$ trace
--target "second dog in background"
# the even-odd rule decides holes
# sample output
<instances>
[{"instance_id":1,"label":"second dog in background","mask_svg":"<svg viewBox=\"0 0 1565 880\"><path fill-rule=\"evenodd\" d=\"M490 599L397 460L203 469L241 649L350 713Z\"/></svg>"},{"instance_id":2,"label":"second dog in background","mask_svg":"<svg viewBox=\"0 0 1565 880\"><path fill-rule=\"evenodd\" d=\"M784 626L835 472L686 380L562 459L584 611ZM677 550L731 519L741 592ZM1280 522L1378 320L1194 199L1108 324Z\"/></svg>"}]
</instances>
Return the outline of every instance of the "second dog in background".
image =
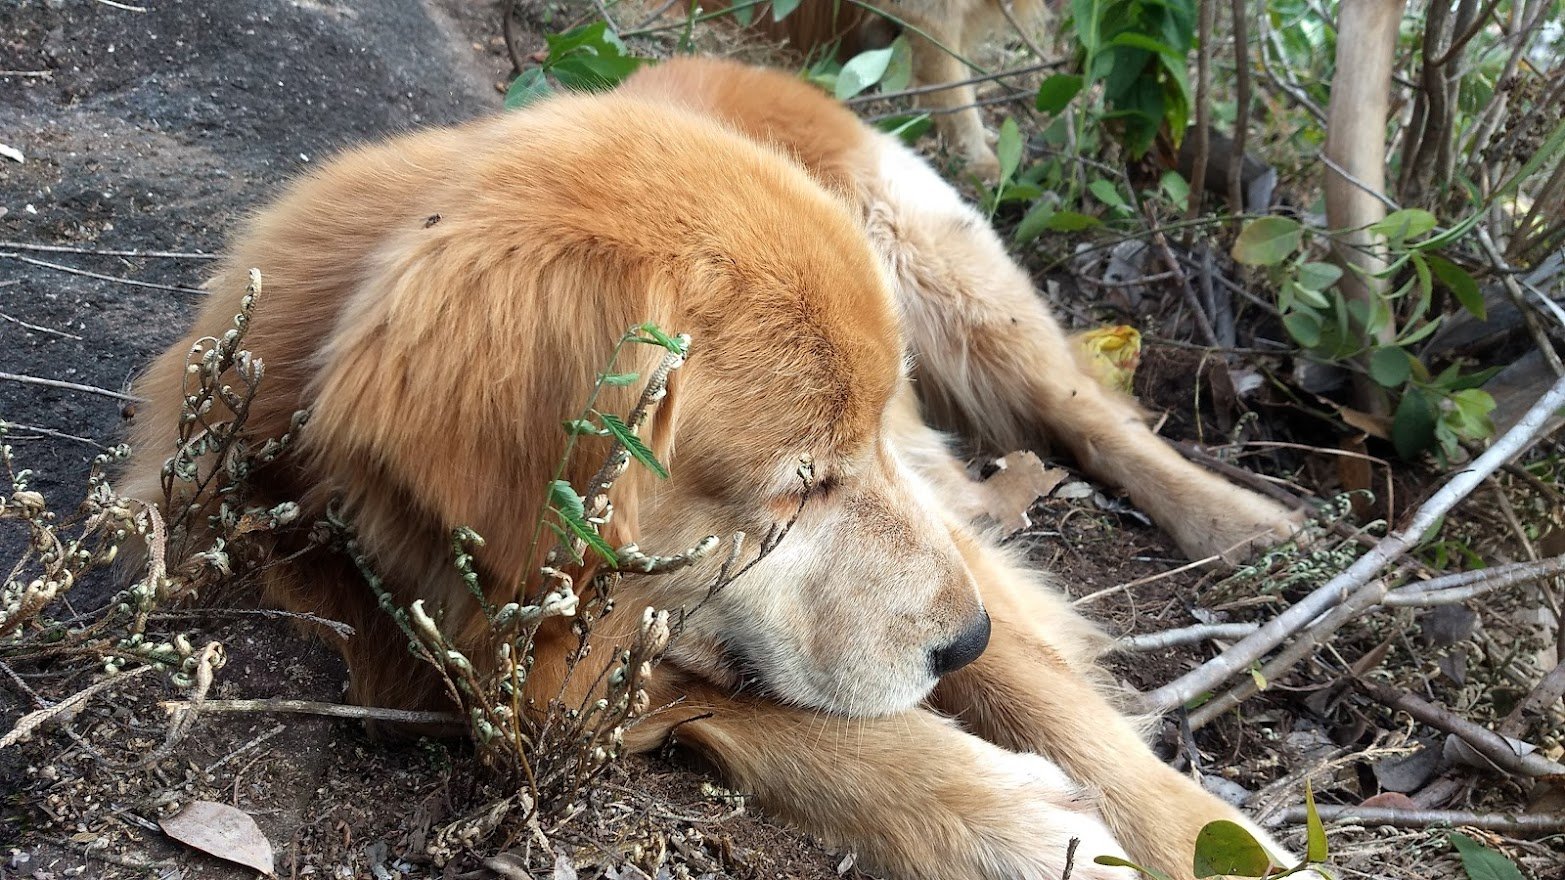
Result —
<instances>
[{"instance_id":1,"label":"second dog in background","mask_svg":"<svg viewBox=\"0 0 1565 880\"><path fill-rule=\"evenodd\" d=\"M872 0L870 4L883 12L839 0L804 0L780 21L773 21L770 9L763 4L755 14L755 28L785 39L804 53L837 47L839 56L845 59L861 51L886 46L901 32L909 39L914 86L928 86L965 81L977 73L962 58L972 58L976 50L1009 27L1006 8L1019 23L1035 22L1045 10L1045 0ZM974 85L968 83L918 95L919 105L932 114L937 130L948 147L964 159L968 170L990 182L999 176L999 163L977 107ZM898 21L912 26L903 30Z\"/></svg>"}]
</instances>

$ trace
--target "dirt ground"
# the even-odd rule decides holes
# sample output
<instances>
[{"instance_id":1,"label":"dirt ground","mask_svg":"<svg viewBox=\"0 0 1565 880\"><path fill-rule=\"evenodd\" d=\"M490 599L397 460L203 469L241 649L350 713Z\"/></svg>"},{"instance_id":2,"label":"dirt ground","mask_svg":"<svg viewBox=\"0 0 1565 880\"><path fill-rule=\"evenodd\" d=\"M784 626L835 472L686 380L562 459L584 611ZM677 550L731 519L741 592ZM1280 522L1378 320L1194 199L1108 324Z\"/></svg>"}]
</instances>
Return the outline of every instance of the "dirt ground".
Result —
<instances>
[{"instance_id":1,"label":"dirt ground","mask_svg":"<svg viewBox=\"0 0 1565 880\"><path fill-rule=\"evenodd\" d=\"M0 161L0 372L93 386L98 393L0 380L0 417L17 425L6 439L49 501L67 510L79 498L92 458L117 439L133 408L117 396L137 369L176 336L196 302L207 261L237 217L270 197L282 182L349 143L426 124L457 121L499 107L506 72L495 0L145 0L130 10L95 0L10 0L0 4L0 140L25 159ZM249 877L254 874L171 843L156 823L195 799L233 804L253 816L277 853L278 872L291 877L503 876L465 856L437 868L424 852L440 829L495 799L467 747L455 742L390 743L368 739L356 723L293 715L207 715L173 753L159 751L168 724L156 701L178 695L159 675L145 675L112 688L58 728L0 754L0 877ZM771 822L683 755L660 755L618 766L595 797L578 837L564 836L582 876L793 878L863 877L844 856ZM1102 496L1041 504L1021 540L1074 597L1159 574L1183 561L1160 534L1113 500ZM200 641L220 639L230 654L212 696L341 701L345 672L329 647L300 638L283 623L240 611L205 611L167 622ZM1259 803L1296 803L1299 785L1284 770L1318 761L1331 740L1315 725L1260 700L1240 732L1216 724L1191 750L1173 726L1154 732L1158 748L1186 764L1194 756L1229 793ZM1192 623L1193 598L1211 578L1187 572L1106 597L1091 608L1115 634ZM1345 829L1333 837L1359 857L1351 876L1456 876L1437 838L1384 829ZM1133 688L1162 684L1194 662L1188 651L1126 658L1115 669ZM96 667L39 669L20 678L54 700L81 689ZM1162 400L1181 401L1193 366L1176 351L1150 360L1143 383L1170 382ZM0 731L32 708L23 689L0 680ZM567 13L540 3L524 4L527 23L562 27ZM95 606L113 591L104 577L79 586L74 601ZM17 557L24 535L0 528L0 560ZM480 855L530 846L529 840L495 840ZM1174 413L1172 434L1191 436L1188 414ZM1526 865L1547 864L1548 851L1525 848Z\"/></svg>"}]
</instances>

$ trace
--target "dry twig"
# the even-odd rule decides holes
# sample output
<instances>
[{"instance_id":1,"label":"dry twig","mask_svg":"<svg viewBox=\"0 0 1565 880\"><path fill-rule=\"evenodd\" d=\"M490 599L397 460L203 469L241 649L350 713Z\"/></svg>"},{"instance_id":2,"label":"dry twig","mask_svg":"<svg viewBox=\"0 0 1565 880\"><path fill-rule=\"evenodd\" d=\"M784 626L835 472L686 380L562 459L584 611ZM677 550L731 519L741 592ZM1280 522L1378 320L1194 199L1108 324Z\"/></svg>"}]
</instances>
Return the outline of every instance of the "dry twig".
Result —
<instances>
[{"instance_id":1,"label":"dry twig","mask_svg":"<svg viewBox=\"0 0 1565 880\"><path fill-rule=\"evenodd\" d=\"M1362 591L1385 590L1384 582L1371 583L1377 574L1408 551L1448 512L1488 476L1533 443L1565 402L1565 379L1561 379L1545 393L1516 425L1466 468L1458 472L1417 510L1404 527L1385 537L1347 569L1224 652L1179 679L1142 696L1140 704L1144 711L1164 712L1218 686L1243 671L1327 611L1340 606Z\"/></svg>"}]
</instances>

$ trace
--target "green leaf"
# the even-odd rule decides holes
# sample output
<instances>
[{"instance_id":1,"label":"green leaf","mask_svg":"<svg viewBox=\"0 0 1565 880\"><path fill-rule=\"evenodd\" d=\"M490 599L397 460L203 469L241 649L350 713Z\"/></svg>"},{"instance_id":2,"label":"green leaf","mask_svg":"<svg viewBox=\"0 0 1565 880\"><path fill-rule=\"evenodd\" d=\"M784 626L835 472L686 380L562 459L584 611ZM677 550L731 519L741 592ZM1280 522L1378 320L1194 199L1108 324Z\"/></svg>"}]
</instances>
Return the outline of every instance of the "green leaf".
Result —
<instances>
[{"instance_id":1,"label":"green leaf","mask_svg":"<svg viewBox=\"0 0 1565 880\"><path fill-rule=\"evenodd\" d=\"M503 105L506 110L516 110L528 106L553 94L553 88L546 79L543 69L534 67L524 71L512 81L506 92Z\"/></svg>"},{"instance_id":2,"label":"green leaf","mask_svg":"<svg viewBox=\"0 0 1565 880\"><path fill-rule=\"evenodd\" d=\"M880 120L874 123L880 130L897 137L905 144L912 145L932 128L932 117L926 113L900 114Z\"/></svg>"},{"instance_id":3,"label":"green leaf","mask_svg":"<svg viewBox=\"0 0 1565 880\"><path fill-rule=\"evenodd\" d=\"M565 420L562 424L567 434L593 436L602 436L607 434L606 430L599 427L591 421L586 419Z\"/></svg>"},{"instance_id":4,"label":"green leaf","mask_svg":"<svg viewBox=\"0 0 1565 880\"><path fill-rule=\"evenodd\" d=\"M1430 269L1434 275L1453 295L1465 310L1481 321L1486 319L1486 304L1478 284L1471 274L1447 258L1432 253L1427 258Z\"/></svg>"},{"instance_id":5,"label":"green leaf","mask_svg":"<svg viewBox=\"0 0 1565 880\"><path fill-rule=\"evenodd\" d=\"M731 16L738 22L741 27L748 27L754 22L755 6L742 2L730 7Z\"/></svg>"},{"instance_id":6,"label":"green leaf","mask_svg":"<svg viewBox=\"0 0 1565 880\"><path fill-rule=\"evenodd\" d=\"M1206 824L1198 834L1196 841L1193 871L1198 878L1226 875L1249 877L1263 877L1270 871L1271 861L1264 848L1243 826L1228 820L1217 820Z\"/></svg>"},{"instance_id":7,"label":"green leaf","mask_svg":"<svg viewBox=\"0 0 1565 880\"><path fill-rule=\"evenodd\" d=\"M646 63L644 59L621 55L595 55L582 53L571 55L547 66L551 72L564 88L576 91L604 91L612 89Z\"/></svg>"},{"instance_id":8,"label":"green leaf","mask_svg":"<svg viewBox=\"0 0 1565 880\"><path fill-rule=\"evenodd\" d=\"M905 90L910 84L912 79L912 51L906 35L900 35L891 43L892 55L886 70L879 83L881 93Z\"/></svg>"},{"instance_id":9,"label":"green leaf","mask_svg":"<svg viewBox=\"0 0 1565 880\"><path fill-rule=\"evenodd\" d=\"M1448 836L1448 840L1459 852L1464 870L1470 880L1523 880L1523 875L1514 863L1503 855L1486 847L1464 834L1452 831Z\"/></svg>"},{"instance_id":10,"label":"green leaf","mask_svg":"<svg viewBox=\"0 0 1565 880\"><path fill-rule=\"evenodd\" d=\"M1483 440L1493 436L1494 428L1490 416L1496 405L1492 395L1480 389L1467 389L1451 393L1448 397L1449 407L1442 407L1441 422L1460 438L1470 441Z\"/></svg>"},{"instance_id":11,"label":"green leaf","mask_svg":"<svg viewBox=\"0 0 1565 880\"><path fill-rule=\"evenodd\" d=\"M1302 245L1303 227L1298 222L1289 218L1277 216L1268 216L1251 221L1244 227L1233 246L1232 255L1237 262L1247 265L1268 266L1280 264L1297 250Z\"/></svg>"},{"instance_id":12,"label":"green leaf","mask_svg":"<svg viewBox=\"0 0 1565 880\"><path fill-rule=\"evenodd\" d=\"M1342 269L1335 264L1323 262L1307 261L1299 265L1296 280L1301 287L1314 291L1324 291L1340 279L1343 273Z\"/></svg>"},{"instance_id":13,"label":"green leaf","mask_svg":"<svg viewBox=\"0 0 1565 880\"><path fill-rule=\"evenodd\" d=\"M607 564L612 568L617 568L618 557L615 551L584 518L567 516L564 511L554 509L568 531L581 540L589 547Z\"/></svg>"},{"instance_id":14,"label":"green leaf","mask_svg":"<svg viewBox=\"0 0 1565 880\"><path fill-rule=\"evenodd\" d=\"M675 354L684 355L688 354L688 347L686 343L671 337L654 323L649 322L641 324L638 329L651 339L638 339L637 341L657 344Z\"/></svg>"},{"instance_id":15,"label":"green leaf","mask_svg":"<svg viewBox=\"0 0 1565 880\"><path fill-rule=\"evenodd\" d=\"M1320 344L1322 333L1322 327L1320 319L1310 312L1296 310L1289 313L1283 317L1283 323L1290 334L1298 344L1305 348L1312 348Z\"/></svg>"},{"instance_id":16,"label":"green leaf","mask_svg":"<svg viewBox=\"0 0 1565 880\"><path fill-rule=\"evenodd\" d=\"M614 387L626 387L632 385L640 378L640 374L635 372L629 372L627 373L604 373L599 375L599 379L603 385Z\"/></svg>"},{"instance_id":17,"label":"green leaf","mask_svg":"<svg viewBox=\"0 0 1565 880\"><path fill-rule=\"evenodd\" d=\"M1126 201L1117 189L1116 185L1110 180L1100 178L1091 182L1088 187L1093 196L1106 205L1115 208L1128 208Z\"/></svg>"},{"instance_id":18,"label":"green leaf","mask_svg":"<svg viewBox=\"0 0 1565 880\"><path fill-rule=\"evenodd\" d=\"M1076 232L1096 227L1101 225L1101 221L1096 217L1072 211L1057 211L1046 221L1046 228L1052 231L1069 232Z\"/></svg>"},{"instance_id":19,"label":"green leaf","mask_svg":"<svg viewBox=\"0 0 1565 880\"><path fill-rule=\"evenodd\" d=\"M1055 206L1047 201L1040 200L1028 212L1018 224L1014 232L1014 241L1019 244L1024 244L1032 241L1050 228L1048 224L1053 218L1057 210Z\"/></svg>"},{"instance_id":20,"label":"green leaf","mask_svg":"<svg viewBox=\"0 0 1565 880\"><path fill-rule=\"evenodd\" d=\"M654 454L636 434L619 417L609 413L596 412L606 429L636 460L663 479L669 476L667 469L656 458Z\"/></svg>"},{"instance_id":21,"label":"green leaf","mask_svg":"<svg viewBox=\"0 0 1565 880\"><path fill-rule=\"evenodd\" d=\"M1108 866L1129 868L1155 880L1170 880L1167 874L1155 869L1144 867L1128 860L1116 856L1106 855L1099 855L1094 858L1094 863Z\"/></svg>"},{"instance_id":22,"label":"green leaf","mask_svg":"<svg viewBox=\"0 0 1565 880\"><path fill-rule=\"evenodd\" d=\"M1042 82L1037 93L1035 105L1038 111L1052 114L1060 114L1083 88L1083 79L1080 75L1064 74L1056 74L1049 77Z\"/></svg>"},{"instance_id":23,"label":"green leaf","mask_svg":"<svg viewBox=\"0 0 1565 880\"><path fill-rule=\"evenodd\" d=\"M796 10L800 4L801 0L772 0L771 4L773 21L779 22Z\"/></svg>"},{"instance_id":24,"label":"green leaf","mask_svg":"<svg viewBox=\"0 0 1565 880\"><path fill-rule=\"evenodd\" d=\"M1310 781L1305 779L1305 789L1307 840L1306 862L1316 864L1325 862L1328 857L1328 844L1325 830L1317 809Z\"/></svg>"},{"instance_id":25,"label":"green leaf","mask_svg":"<svg viewBox=\"0 0 1565 880\"><path fill-rule=\"evenodd\" d=\"M556 480L549 483L550 503L551 507L555 508L578 519L583 519L585 515L584 508L584 502L581 496L577 494L569 482L564 480Z\"/></svg>"},{"instance_id":26,"label":"green leaf","mask_svg":"<svg viewBox=\"0 0 1565 880\"><path fill-rule=\"evenodd\" d=\"M844 100L859 94L882 79L888 69L894 50L890 47L860 53L844 64L836 82L834 94L838 100Z\"/></svg>"},{"instance_id":27,"label":"green leaf","mask_svg":"<svg viewBox=\"0 0 1565 880\"><path fill-rule=\"evenodd\" d=\"M1399 388L1407 382L1411 375L1412 369L1409 355L1401 347L1389 346L1374 349L1369 359L1368 368L1371 378L1383 387L1390 388Z\"/></svg>"},{"instance_id":28,"label":"green leaf","mask_svg":"<svg viewBox=\"0 0 1565 880\"><path fill-rule=\"evenodd\" d=\"M1380 221L1368 227L1369 231L1384 236L1392 242L1400 242L1423 235L1434 229L1437 224L1437 218L1429 211L1416 208L1409 208L1393 212Z\"/></svg>"},{"instance_id":29,"label":"green leaf","mask_svg":"<svg viewBox=\"0 0 1565 880\"><path fill-rule=\"evenodd\" d=\"M1405 460L1412 460L1435 445L1435 429L1437 422L1437 414L1433 403L1425 392L1415 386L1405 392L1395 412L1391 429L1391 438L1398 455Z\"/></svg>"},{"instance_id":30,"label":"green leaf","mask_svg":"<svg viewBox=\"0 0 1565 880\"><path fill-rule=\"evenodd\" d=\"M1023 150L1023 143L1017 124L1013 118L1007 117L1002 124L998 138L996 153L1000 167L1000 180L1005 181L1012 179L1020 163Z\"/></svg>"},{"instance_id":31,"label":"green leaf","mask_svg":"<svg viewBox=\"0 0 1565 880\"><path fill-rule=\"evenodd\" d=\"M1168 170L1161 175L1158 187L1175 207L1183 209L1188 205L1189 197L1189 184L1181 174L1174 170Z\"/></svg>"},{"instance_id":32,"label":"green leaf","mask_svg":"<svg viewBox=\"0 0 1565 880\"><path fill-rule=\"evenodd\" d=\"M1303 285L1294 279L1284 283L1284 289L1294 298L1315 309L1328 309L1331 305L1331 300L1318 288L1313 288Z\"/></svg>"}]
</instances>

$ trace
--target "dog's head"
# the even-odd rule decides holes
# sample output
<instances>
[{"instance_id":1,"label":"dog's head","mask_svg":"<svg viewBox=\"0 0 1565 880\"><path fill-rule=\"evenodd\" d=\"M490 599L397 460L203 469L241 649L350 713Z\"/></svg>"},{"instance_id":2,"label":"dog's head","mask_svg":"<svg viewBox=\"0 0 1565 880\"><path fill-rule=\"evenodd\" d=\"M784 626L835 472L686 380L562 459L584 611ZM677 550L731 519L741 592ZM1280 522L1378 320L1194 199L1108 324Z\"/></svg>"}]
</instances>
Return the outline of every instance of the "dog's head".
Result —
<instances>
[{"instance_id":1,"label":"dog's head","mask_svg":"<svg viewBox=\"0 0 1565 880\"><path fill-rule=\"evenodd\" d=\"M817 192L809 200L772 206L792 215L788 224L759 224L769 238L735 245L690 275L669 320L695 337L690 360L677 377L652 441L670 455L668 480L634 482L635 518L618 537L632 539L647 552L671 555L712 534L722 542L701 565L631 584L653 605L687 612L671 653L676 662L722 684L756 686L774 698L827 711L863 715L900 711L920 702L941 675L977 657L987 643L989 623L940 503L899 451L892 435L893 401L906 403L903 347L885 272L846 213ZM747 536L733 569L745 568L784 527L788 533L741 577L713 592L712 587L731 554L731 535Z\"/></svg>"},{"instance_id":2,"label":"dog's head","mask_svg":"<svg viewBox=\"0 0 1565 880\"><path fill-rule=\"evenodd\" d=\"M583 490L603 459L607 440L583 435L560 474L566 437L554 426L581 415L583 399L624 328L649 320L693 337L692 353L643 431L644 440L672 472L666 480L634 467L608 493L616 509L604 532L614 547L633 542L650 554L675 554L707 537L749 536L738 565L748 564L769 532L793 523L777 548L726 589L709 590L727 554L726 542L704 562L676 573L624 579L617 604L688 611L671 652L678 663L723 685L752 680L778 699L845 714L880 714L912 707L941 674L976 656L987 640L987 618L938 504L899 455L887 424L904 383L902 345L886 272L849 209L789 160L709 119L660 104L608 96L552 100L525 112L401 145L394 157L365 152L333 173L407 207L354 217L407 216L371 260L335 260L372 272L342 302L336 328L321 346L306 453L316 495L342 497L366 547L399 599L431 599L462 645L485 637L487 622L450 565L450 529L468 525L487 539L474 556L494 601L510 601L519 582L536 591L543 489L558 476ZM634 387L606 387L593 408L622 415L636 398ZM310 285L296 280L279 293L284 309L318 298ZM641 362L616 362L614 370L647 369L658 352L632 345ZM415 171L461 166L433 184ZM433 152L418 163L404 157L413 147Z\"/></svg>"}]
</instances>

